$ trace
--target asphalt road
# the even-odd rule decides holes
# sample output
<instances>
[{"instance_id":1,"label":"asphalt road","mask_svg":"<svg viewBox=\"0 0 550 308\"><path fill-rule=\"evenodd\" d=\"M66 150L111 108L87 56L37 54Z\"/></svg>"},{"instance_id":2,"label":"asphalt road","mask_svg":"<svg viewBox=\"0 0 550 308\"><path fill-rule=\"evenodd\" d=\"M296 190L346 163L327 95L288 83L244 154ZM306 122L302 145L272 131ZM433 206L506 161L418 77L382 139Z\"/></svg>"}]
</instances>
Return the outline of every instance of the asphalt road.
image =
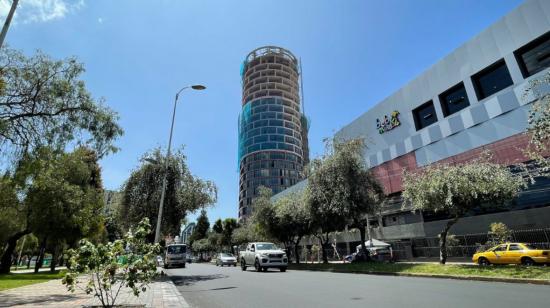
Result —
<instances>
[{"instance_id":1,"label":"asphalt road","mask_svg":"<svg viewBox=\"0 0 550 308\"><path fill-rule=\"evenodd\" d=\"M443 279L400 277L320 272L297 271L289 270L285 274L273 269L266 272L254 272L252 268L243 273L239 267L218 267L208 264L188 264L186 269L168 269L168 273L187 302L193 307L267 307L397 307L401 308L428 307L500 307L550 307L550 287L536 285L466 281Z\"/></svg>"}]
</instances>

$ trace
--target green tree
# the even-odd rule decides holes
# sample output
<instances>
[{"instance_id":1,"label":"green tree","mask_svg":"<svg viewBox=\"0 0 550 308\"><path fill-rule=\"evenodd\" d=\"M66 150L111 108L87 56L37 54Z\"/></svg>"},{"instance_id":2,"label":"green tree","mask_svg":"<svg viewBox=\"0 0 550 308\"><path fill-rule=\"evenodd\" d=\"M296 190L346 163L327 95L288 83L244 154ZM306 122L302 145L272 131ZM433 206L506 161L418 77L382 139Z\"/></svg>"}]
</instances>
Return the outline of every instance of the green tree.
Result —
<instances>
[{"instance_id":1,"label":"green tree","mask_svg":"<svg viewBox=\"0 0 550 308\"><path fill-rule=\"evenodd\" d=\"M360 230L362 246L364 250L366 216L375 212L378 208L383 195L382 189L374 177L368 170L364 163L363 153L365 146L363 138L347 140L326 139L326 153L320 158L313 161L310 165L311 170L306 191L312 222L318 234L322 247L323 262L328 263L327 249L329 249L330 233L343 230L346 225L354 226Z\"/></svg>"},{"instance_id":2,"label":"green tree","mask_svg":"<svg viewBox=\"0 0 550 308\"><path fill-rule=\"evenodd\" d=\"M447 257L446 240L449 229L462 217L469 212L477 208L491 208L511 205L510 201L525 184L521 178L513 175L507 167L480 159L475 161L455 165L437 164L431 165L417 172L404 172L403 191L404 206L408 203L416 210L440 212L448 214L449 218L440 235L440 263L445 264Z\"/></svg>"},{"instance_id":3,"label":"green tree","mask_svg":"<svg viewBox=\"0 0 550 308\"><path fill-rule=\"evenodd\" d=\"M92 149L98 158L117 150L113 143L123 132L117 122L118 118L117 114L104 105L104 101L94 99L79 76L85 71L83 65L73 58L61 60L54 60L40 51L31 57L27 57L18 51L3 47L0 51L0 79L2 86L0 90L0 156L8 163L4 165L10 172L3 172L4 177L0 184L0 202L3 207L0 217L0 246L5 246L1 260L0 273L9 271L10 259L18 239L31 232L33 226L29 224L32 214L36 215L36 211L32 211L27 200L27 192L36 187L32 177L37 176L44 164L37 155L46 146L56 153L84 146ZM13 191L17 193L17 200L13 200Z\"/></svg>"},{"instance_id":4,"label":"green tree","mask_svg":"<svg viewBox=\"0 0 550 308\"><path fill-rule=\"evenodd\" d=\"M299 244L304 236L310 234L313 230L311 217L309 209L303 193L291 193L275 201L274 206L276 224L276 228L275 232L279 233L278 239L288 241L294 248L295 262L299 265Z\"/></svg>"},{"instance_id":5,"label":"green tree","mask_svg":"<svg viewBox=\"0 0 550 308\"><path fill-rule=\"evenodd\" d=\"M272 194L272 190L264 186L257 187L258 193L256 197L252 201L252 212L247 222L251 226L251 230L257 238L255 241L264 240L273 240L273 228L276 223L275 218L275 214L271 200Z\"/></svg>"},{"instance_id":6,"label":"green tree","mask_svg":"<svg viewBox=\"0 0 550 308\"><path fill-rule=\"evenodd\" d=\"M234 232L238 227L239 226L236 219L232 218L226 218L223 222L223 244L229 246L230 250L232 254L236 254L235 253L233 245L233 236Z\"/></svg>"},{"instance_id":7,"label":"green tree","mask_svg":"<svg viewBox=\"0 0 550 308\"><path fill-rule=\"evenodd\" d=\"M192 243L192 248L195 253L199 253L200 257L199 258L201 261L205 259L204 258L203 254L205 253L209 253L216 250L215 249L215 248L210 242L207 238L203 238L197 240Z\"/></svg>"},{"instance_id":8,"label":"green tree","mask_svg":"<svg viewBox=\"0 0 550 308\"><path fill-rule=\"evenodd\" d=\"M124 219L123 224L125 228L137 223L144 217L148 217L152 224L156 226L164 172L167 172L167 182L161 228L161 233L167 235L179 234L180 222L188 213L215 203L217 198L217 188L211 181L204 181L192 175L188 169L185 156L181 150L174 152L169 159L167 171L163 169L166 157L161 154L161 149L157 148L143 156L142 163L137 170L133 171L123 186L120 213ZM153 239L154 233L149 238Z\"/></svg>"},{"instance_id":9,"label":"green tree","mask_svg":"<svg viewBox=\"0 0 550 308\"><path fill-rule=\"evenodd\" d=\"M44 155L51 158L45 161L40 173L33 177L33 184L29 189L25 200L28 208L32 209L32 213L29 217L29 224L33 233L37 235L41 241L41 252L35 268L35 273L42 264L45 249L48 242L52 245L53 261L57 256L59 246L66 242L73 243L86 236L93 237L102 228L103 192L99 166L94 152L88 149L81 148L72 153L57 155L51 152Z\"/></svg>"},{"instance_id":10,"label":"green tree","mask_svg":"<svg viewBox=\"0 0 550 308\"><path fill-rule=\"evenodd\" d=\"M250 242L258 240L258 239L254 230L253 231L254 226L252 226L248 223L243 223L238 226L233 232L231 240L233 244L237 245L241 245Z\"/></svg>"},{"instance_id":11,"label":"green tree","mask_svg":"<svg viewBox=\"0 0 550 308\"><path fill-rule=\"evenodd\" d=\"M206 237L208 240L212 248L213 247L214 249L211 251L221 252L223 249L223 236L221 233L213 232L209 232Z\"/></svg>"},{"instance_id":12,"label":"green tree","mask_svg":"<svg viewBox=\"0 0 550 308\"><path fill-rule=\"evenodd\" d=\"M223 223L221 219L217 219L214 224L212 228L213 231L217 233L222 234L223 232Z\"/></svg>"},{"instance_id":13,"label":"green tree","mask_svg":"<svg viewBox=\"0 0 550 308\"><path fill-rule=\"evenodd\" d=\"M507 225L501 222L494 222L490 224L489 229L488 236L489 240L486 244L491 247L494 246L508 242L509 242L512 236L512 232L507 226Z\"/></svg>"},{"instance_id":14,"label":"green tree","mask_svg":"<svg viewBox=\"0 0 550 308\"><path fill-rule=\"evenodd\" d=\"M210 225L209 220L207 216L206 210L202 209L201 213L197 219L196 225L189 239L189 242L192 246L194 241L206 238L209 230L210 229Z\"/></svg>"},{"instance_id":15,"label":"green tree","mask_svg":"<svg viewBox=\"0 0 550 308\"><path fill-rule=\"evenodd\" d=\"M527 132L530 138L529 146L525 151L528 156L539 164L539 171L538 175L550 175L550 161L547 156L550 154L550 93L546 88L550 81L550 72L540 78L531 80L530 84L525 93L525 97L534 99L529 116Z\"/></svg>"},{"instance_id":16,"label":"green tree","mask_svg":"<svg viewBox=\"0 0 550 308\"><path fill-rule=\"evenodd\" d=\"M104 99L97 100L93 98L80 78L85 67L74 58L55 60L40 51L31 57L27 57L18 51L4 47L0 51L0 78L4 85L0 94L0 154L19 157L36 148L46 146L64 151L69 144L84 145L93 149L100 158L109 153L118 150L112 143L124 132L117 123L118 118L117 114L104 105Z\"/></svg>"},{"instance_id":17,"label":"green tree","mask_svg":"<svg viewBox=\"0 0 550 308\"><path fill-rule=\"evenodd\" d=\"M102 226L101 214L103 207L103 194L100 173L95 152L86 148L80 148L71 153L60 153L48 148L36 148L34 153L26 155L25 159L21 160L14 175L14 180L17 184L17 191L22 200L18 205L17 214L9 218L17 222L19 229L9 237L7 247L4 251L0 272L8 272L16 242L22 236L32 232L40 239L40 254L35 271L41 266L47 243L53 244L52 252L55 260L58 246L63 243L73 243L86 236L93 236Z\"/></svg>"}]
</instances>

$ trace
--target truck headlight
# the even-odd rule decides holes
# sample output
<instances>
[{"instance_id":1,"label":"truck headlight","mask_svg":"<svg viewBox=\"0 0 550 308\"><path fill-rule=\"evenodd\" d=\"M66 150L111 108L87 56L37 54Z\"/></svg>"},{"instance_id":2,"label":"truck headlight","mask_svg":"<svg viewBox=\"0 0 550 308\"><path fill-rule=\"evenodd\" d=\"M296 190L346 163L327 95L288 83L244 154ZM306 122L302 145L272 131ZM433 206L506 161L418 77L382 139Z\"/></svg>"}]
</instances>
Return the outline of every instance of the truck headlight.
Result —
<instances>
[{"instance_id":1,"label":"truck headlight","mask_svg":"<svg viewBox=\"0 0 550 308\"><path fill-rule=\"evenodd\" d=\"M260 254L260 257L263 258L268 258L268 254Z\"/></svg>"}]
</instances>

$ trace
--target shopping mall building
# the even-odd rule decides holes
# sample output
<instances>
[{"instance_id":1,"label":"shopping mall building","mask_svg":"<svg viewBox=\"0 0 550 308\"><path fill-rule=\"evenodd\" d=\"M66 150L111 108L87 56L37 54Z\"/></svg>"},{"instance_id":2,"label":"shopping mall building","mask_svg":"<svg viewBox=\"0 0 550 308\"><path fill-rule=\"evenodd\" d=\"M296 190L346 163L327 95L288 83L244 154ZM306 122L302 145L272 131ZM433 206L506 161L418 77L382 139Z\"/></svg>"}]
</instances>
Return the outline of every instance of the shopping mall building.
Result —
<instances>
[{"instance_id":1,"label":"shopping mall building","mask_svg":"<svg viewBox=\"0 0 550 308\"><path fill-rule=\"evenodd\" d=\"M523 152L529 142L526 133L529 111L534 97L524 93L531 81L550 72L550 0L531 0L524 3L494 24L458 48L394 93L374 106L336 133L337 138L367 137L368 143L365 154L366 162L383 186L390 201L379 216L371 219L373 237L389 241L406 241L411 239L437 237L448 217L443 213L414 212L402 206L402 169L415 170L433 163L462 163L477 158L483 151L490 150L494 159L500 163L511 166L528 161ZM490 211L477 211L462 219L450 231L454 234L486 233L491 222L502 222L515 229L550 228L550 179L537 178L536 184L531 185L514 200L512 208ZM302 188L306 185L305 181L274 197ZM538 89L549 92L550 87L544 86Z\"/></svg>"}]
</instances>

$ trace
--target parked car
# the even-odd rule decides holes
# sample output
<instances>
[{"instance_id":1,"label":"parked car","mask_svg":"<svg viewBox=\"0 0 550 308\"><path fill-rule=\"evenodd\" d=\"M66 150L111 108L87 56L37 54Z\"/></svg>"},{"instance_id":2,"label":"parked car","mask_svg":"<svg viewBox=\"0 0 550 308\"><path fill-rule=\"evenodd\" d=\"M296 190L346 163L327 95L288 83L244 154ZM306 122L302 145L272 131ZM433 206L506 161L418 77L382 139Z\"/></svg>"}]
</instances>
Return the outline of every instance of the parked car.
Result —
<instances>
[{"instance_id":1,"label":"parked car","mask_svg":"<svg viewBox=\"0 0 550 308\"><path fill-rule=\"evenodd\" d=\"M237 265L237 260L235 256L230 253L220 253L217 255L216 262L216 266L221 266L223 267L225 265L231 266L231 265L236 267Z\"/></svg>"},{"instance_id":2,"label":"parked car","mask_svg":"<svg viewBox=\"0 0 550 308\"><path fill-rule=\"evenodd\" d=\"M369 251L369 255L372 260L380 262L394 262L393 251L392 253L391 247L368 247L367 250Z\"/></svg>"},{"instance_id":3,"label":"parked car","mask_svg":"<svg viewBox=\"0 0 550 308\"><path fill-rule=\"evenodd\" d=\"M520 243L508 243L495 246L483 252L475 253L472 258L473 262L480 265L501 264L521 264L525 265L544 264L550 264L550 250L546 250L538 249L530 244Z\"/></svg>"},{"instance_id":4,"label":"parked car","mask_svg":"<svg viewBox=\"0 0 550 308\"><path fill-rule=\"evenodd\" d=\"M186 263L186 258L187 246L184 244L172 244L167 246L165 255L164 264L164 269L172 266L185 267Z\"/></svg>"},{"instance_id":5,"label":"parked car","mask_svg":"<svg viewBox=\"0 0 550 308\"><path fill-rule=\"evenodd\" d=\"M279 268L281 272L285 272L288 266L288 258L283 250L279 249L275 244L266 242L254 242L248 244L246 250L239 252L241 267L243 271L246 271L247 266L253 266L258 272L262 271L267 271L268 268Z\"/></svg>"}]
</instances>

